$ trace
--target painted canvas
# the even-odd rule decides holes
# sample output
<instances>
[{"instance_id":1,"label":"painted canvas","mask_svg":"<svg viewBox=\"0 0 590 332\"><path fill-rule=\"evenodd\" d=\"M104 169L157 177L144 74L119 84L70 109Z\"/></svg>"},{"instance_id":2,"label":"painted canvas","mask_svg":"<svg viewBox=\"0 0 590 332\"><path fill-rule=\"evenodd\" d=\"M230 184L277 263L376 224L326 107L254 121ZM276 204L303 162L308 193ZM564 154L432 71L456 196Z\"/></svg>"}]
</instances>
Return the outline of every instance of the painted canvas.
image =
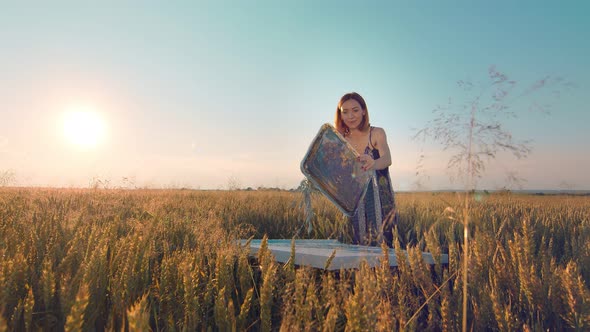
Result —
<instances>
[{"instance_id":1,"label":"painted canvas","mask_svg":"<svg viewBox=\"0 0 590 332\"><path fill-rule=\"evenodd\" d=\"M358 154L350 144L336 130L331 124L324 124L312 142L301 164L302 173L345 214L349 216L353 215L366 191L371 178L371 172L363 171L360 164L357 160Z\"/></svg>"}]
</instances>

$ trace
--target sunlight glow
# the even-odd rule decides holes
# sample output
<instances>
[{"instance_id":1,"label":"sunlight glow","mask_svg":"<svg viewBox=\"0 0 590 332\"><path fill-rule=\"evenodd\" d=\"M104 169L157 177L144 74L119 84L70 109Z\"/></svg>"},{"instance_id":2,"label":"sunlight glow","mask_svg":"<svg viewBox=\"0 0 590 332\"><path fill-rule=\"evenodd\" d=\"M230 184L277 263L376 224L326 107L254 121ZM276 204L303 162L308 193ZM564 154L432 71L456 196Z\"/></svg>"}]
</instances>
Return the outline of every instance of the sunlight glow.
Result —
<instances>
[{"instance_id":1,"label":"sunlight glow","mask_svg":"<svg viewBox=\"0 0 590 332\"><path fill-rule=\"evenodd\" d=\"M105 134L105 124L103 119L97 111L94 108L86 106L76 106L68 109L64 115L63 120L63 133L66 139L72 144L81 148L92 148L97 146L103 141Z\"/></svg>"}]
</instances>

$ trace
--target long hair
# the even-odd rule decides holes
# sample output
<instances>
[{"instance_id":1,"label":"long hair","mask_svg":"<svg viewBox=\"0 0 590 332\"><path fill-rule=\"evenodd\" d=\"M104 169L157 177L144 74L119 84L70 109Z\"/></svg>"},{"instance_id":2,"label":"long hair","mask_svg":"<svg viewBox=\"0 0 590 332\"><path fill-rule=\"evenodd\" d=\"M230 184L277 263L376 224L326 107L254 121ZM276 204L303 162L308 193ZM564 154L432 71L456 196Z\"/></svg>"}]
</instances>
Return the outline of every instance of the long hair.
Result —
<instances>
[{"instance_id":1,"label":"long hair","mask_svg":"<svg viewBox=\"0 0 590 332\"><path fill-rule=\"evenodd\" d=\"M341 108L343 103L351 99L357 101L365 112L365 114L359 125L359 130L366 131L370 126L368 109L365 101L362 96L355 92L350 92L342 96L339 101L336 109L335 120L335 127L341 135L345 135L348 133L349 129L344 122L341 115Z\"/></svg>"}]
</instances>

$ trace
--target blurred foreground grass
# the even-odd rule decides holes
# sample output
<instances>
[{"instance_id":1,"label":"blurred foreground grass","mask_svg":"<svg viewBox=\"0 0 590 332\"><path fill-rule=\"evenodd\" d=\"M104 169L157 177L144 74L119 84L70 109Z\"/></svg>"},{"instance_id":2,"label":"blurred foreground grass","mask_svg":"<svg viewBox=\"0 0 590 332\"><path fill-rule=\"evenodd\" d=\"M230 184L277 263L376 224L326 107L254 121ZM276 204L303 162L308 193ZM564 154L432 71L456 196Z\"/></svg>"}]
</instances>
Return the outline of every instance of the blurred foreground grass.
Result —
<instances>
[{"instance_id":1,"label":"blurred foreground grass","mask_svg":"<svg viewBox=\"0 0 590 332\"><path fill-rule=\"evenodd\" d=\"M382 250L408 250L407 260L398 255L401 266L391 271L386 261L378 268L363 266L354 271L330 272L277 264L265 249L255 261L236 243L239 238L293 238L334 238L349 241L346 220L332 204L320 195L313 196L313 232L307 233L301 193L264 191L107 190L0 188L0 330L92 331L115 330L191 331L348 330L352 331L433 330L460 330L462 281L459 274L462 237L460 196L449 193L402 193L396 196L400 217L395 248ZM507 194L473 195L472 216L468 325L474 330L589 330L590 324L590 196L538 196ZM449 266L426 266L421 259L421 251L430 251L436 258L442 253L449 254ZM418 310L429 299L428 305Z\"/></svg>"}]
</instances>

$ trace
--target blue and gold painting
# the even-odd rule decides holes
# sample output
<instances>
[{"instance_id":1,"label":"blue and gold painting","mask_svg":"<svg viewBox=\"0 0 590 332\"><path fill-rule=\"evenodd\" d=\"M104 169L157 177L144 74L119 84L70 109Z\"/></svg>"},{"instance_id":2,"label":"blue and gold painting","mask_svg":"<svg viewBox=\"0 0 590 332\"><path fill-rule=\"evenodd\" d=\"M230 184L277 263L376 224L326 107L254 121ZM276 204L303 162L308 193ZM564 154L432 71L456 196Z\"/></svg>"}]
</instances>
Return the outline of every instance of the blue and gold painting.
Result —
<instances>
[{"instance_id":1,"label":"blue and gold painting","mask_svg":"<svg viewBox=\"0 0 590 332\"><path fill-rule=\"evenodd\" d=\"M349 216L353 215L366 191L372 176L370 172L361 170L361 165L357 160L358 154L354 149L332 125L324 124L312 142L301 164L302 173L328 198L345 214Z\"/></svg>"}]
</instances>

